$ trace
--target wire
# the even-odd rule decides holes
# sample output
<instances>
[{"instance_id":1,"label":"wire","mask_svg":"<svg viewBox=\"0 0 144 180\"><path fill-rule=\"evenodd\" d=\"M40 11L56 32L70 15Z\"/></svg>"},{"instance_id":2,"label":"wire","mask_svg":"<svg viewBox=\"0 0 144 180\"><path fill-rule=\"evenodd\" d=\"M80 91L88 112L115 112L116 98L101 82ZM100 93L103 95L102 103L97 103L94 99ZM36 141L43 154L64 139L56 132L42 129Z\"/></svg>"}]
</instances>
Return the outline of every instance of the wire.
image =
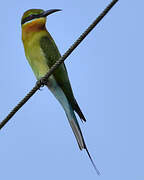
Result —
<instances>
[{"instance_id":1,"label":"wire","mask_svg":"<svg viewBox=\"0 0 144 180\"><path fill-rule=\"evenodd\" d=\"M28 94L19 102L5 118L1 121L0 126L0 130L4 127L7 122L11 119L22 106L34 95L36 91L40 89L40 87L44 86L46 83L50 75L55 71L58 66L64 62L64 61L72 52L83 40L94 28L101 20L109 11L118 1L119 0L113 0L104 10L94 21L84 32L74 43L65 53L51 68L47 74L42 78L39 81L38 80L36 84Z\"/></svg>"}]
</instances>

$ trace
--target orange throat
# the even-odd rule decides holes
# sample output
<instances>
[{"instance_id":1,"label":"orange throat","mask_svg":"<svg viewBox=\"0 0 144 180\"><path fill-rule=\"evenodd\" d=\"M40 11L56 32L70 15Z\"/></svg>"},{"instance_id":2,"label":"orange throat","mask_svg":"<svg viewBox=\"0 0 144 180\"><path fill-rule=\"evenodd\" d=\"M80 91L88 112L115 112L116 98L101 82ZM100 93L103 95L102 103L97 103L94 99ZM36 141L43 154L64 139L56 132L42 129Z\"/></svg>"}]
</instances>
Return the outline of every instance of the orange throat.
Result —
<instances>
[{"instance_id":1,"label":"orange throat","mask_svg":"<svg viewBox=\"0 0 144 180\"><path fill-rule=\"evenodd\" d=\"M41 31L46 30L45 24L46 22L46 18L37 18L39 19L35 19L22 25L22 39L23 41L27 40L34 34Z\"/></svg>"}]
</instances>

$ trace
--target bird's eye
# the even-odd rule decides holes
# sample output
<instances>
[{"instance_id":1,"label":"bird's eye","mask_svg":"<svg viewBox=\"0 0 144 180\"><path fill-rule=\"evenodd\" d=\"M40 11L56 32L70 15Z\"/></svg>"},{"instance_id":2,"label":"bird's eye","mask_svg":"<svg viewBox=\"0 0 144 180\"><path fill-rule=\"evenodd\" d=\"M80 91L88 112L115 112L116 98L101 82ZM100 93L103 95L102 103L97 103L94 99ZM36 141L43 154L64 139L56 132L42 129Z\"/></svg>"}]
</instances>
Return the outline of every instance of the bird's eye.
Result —
<instances>
[{"instance_id":1,"label":"bird's eye","mask_svg":"<svg viewBox=\"0 0 144 180\"><path fill-rule=\"evenodd\" d=\"M35 15L32 14L28 16L30 17L31 18Z\"/></svg>"},{"instance_id":2,"label":"bird's eye","mask_svg":"<svg viewBox=\"0 0 144 180\"><path fill-rule=\"evenodd\" d=\"M30 14L30 15L22 20L21 24L25 24L24 23L33 19L39 17L38 15L34 14Z\"/></svg>"}]
</instances>

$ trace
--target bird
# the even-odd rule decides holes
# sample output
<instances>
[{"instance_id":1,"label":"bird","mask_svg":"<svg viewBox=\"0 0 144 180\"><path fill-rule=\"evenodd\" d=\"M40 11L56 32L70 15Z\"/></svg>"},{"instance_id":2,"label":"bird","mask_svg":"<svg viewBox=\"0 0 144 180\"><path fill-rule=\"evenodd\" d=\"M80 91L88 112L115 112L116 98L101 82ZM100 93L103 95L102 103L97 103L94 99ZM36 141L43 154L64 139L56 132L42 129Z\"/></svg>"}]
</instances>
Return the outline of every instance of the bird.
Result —
<instances>
[{"instance_id":1,"label":"bird","mask_svg":"<svg viewBox=\"0 0 144 180\"><path fill-rule=\"evenodd\" d=\"M56 44L49 32L47 31L46 24L47 17L54 12L61 11L61 9L52 9L44 11L43 9L28 9L23 15L21 19L22 37L22 41L24 46L25 55L35 75L37 80L41 79L59 59L61 56ZM53 73L49 78L46 85L62 106L65 112L76 139L80 150L85 149L98 175L101 175L95 164L89 152L87 147L81 130L77 119L75 113L75 111L83 122L87 121L81 110L74 96L71 85L69 80L68 73L66 67L63 62Z\"/></svg>"}]
</instances>

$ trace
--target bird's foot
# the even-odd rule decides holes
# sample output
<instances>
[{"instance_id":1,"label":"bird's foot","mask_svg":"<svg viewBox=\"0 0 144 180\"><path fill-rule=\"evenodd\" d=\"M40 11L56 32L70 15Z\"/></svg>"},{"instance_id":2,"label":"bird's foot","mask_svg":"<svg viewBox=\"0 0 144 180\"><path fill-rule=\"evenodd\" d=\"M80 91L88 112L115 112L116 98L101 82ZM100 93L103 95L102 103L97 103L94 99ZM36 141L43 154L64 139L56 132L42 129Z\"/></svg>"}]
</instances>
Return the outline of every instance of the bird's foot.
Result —
<instances>
[{"instance_id":1,"label":"bird's foot","mask_svg":"<svg viewBox=\"0 0 144 180\"><path fill-rule=\"evenodd\" d=\"M36 85L39 86L39 90L43 90L40 88L44 88L43 87L48 84L47 83L48 81L44 78L42 78L36 82Z\"/></svg>"}]
</instances>

